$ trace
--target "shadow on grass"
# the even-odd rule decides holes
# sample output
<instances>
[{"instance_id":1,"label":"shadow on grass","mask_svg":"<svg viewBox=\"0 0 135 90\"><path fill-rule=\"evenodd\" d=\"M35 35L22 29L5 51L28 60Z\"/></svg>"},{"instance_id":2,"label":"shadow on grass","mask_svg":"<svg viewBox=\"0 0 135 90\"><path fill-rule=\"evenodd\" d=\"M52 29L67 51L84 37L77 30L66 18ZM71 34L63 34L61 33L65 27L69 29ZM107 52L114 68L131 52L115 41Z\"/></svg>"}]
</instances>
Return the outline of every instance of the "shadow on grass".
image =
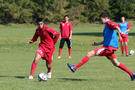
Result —
<instances>
[{"instance_id":1,"label":"shadow on grass","mask_svg":"<svg viewBox=\"0 0 135 90\"><path fill-rule=\"evenodd\" d=\"M130 33L129 31L129 36L135 36L135 33Z\"/></svg>"},{"instance_id":2,"label":"shadow on grass","mask_svg":"<svg viewBox=\"0 0 135 90\"><path fill-rule=\"evenodd\" d=\"M27 77L25 76L0 76L0 78L12 77L20 79L23 79Z\"/></svg>"},{"instance_id":3,"label":"shadow on grass","mask_svg":"<svg viewBox=\"0 0 135 90\"><path fill-rule=\"evenodd\" d=\"M101 36L99 37L103 36L103 33L101 32L89 32L91 33L87 32L84 32L80 33L73 33L73 35L83 36L87 35L88 36Z\"/></svg>"},{"instance_id":4,"label":"shadow on grass","mask_svg":"<svg viewBox=\"0 0 135 90\"><path fill-rule=\"evenodd\" d=\"M103 33L101 32L83 32L81 33L73 33L73 35L84 36L95 36L102 37L103 35ZM135 36L135 33L129 33L129 36Z\"/></svg>"},{"instance_id":5,"label":"shadow on grass","mask_svg":"<svg viewBox=\"0 0 135 90\"><path fill-rule=\"evenodd\" d=\"M58 78L59 80L66 81L88 81L88 79L83 79L71 78Z\"/></svg>"}]
</instances>

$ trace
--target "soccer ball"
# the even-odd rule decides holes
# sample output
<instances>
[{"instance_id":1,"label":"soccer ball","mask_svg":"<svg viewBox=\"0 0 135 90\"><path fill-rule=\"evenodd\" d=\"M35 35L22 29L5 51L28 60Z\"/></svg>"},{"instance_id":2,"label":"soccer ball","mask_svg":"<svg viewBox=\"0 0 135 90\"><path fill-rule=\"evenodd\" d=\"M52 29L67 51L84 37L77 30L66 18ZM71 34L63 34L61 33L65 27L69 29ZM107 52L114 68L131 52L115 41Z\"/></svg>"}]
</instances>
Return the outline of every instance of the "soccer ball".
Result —
<instances>
[{"instance_id":1,"label":"soccer ball","mask_svg":"<svg viewBox=\"0 0 135 90\"><path fill-rule=\"evenodd\" d=\"M47 81L48 77L46 73L44 72L40 73L38 76L38 80L41 81Z\"/></svg>"},{"instance_id":2,"label":"soccer ball","mask_svg":"<svg viewBox=\"0 0 135 90\"><path fill-rule=\"evenodd\" d=\"M134 53L134 50L130 50L129 53L131 55L135 54Z\"/></svg>"}]
</instances>

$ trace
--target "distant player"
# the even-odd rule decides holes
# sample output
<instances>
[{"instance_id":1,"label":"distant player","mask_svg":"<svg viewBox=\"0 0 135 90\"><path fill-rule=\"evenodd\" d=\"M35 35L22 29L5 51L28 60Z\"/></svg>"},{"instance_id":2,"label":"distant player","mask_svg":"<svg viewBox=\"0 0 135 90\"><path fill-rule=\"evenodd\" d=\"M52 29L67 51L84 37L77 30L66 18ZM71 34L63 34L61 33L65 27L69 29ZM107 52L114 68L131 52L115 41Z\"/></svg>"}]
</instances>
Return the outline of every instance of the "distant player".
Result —
<instances>
[{"instance_id":1,"label":"distant player","mask_svg":"<svg viewBox=\"0 0 135 90\"><path fill-rule=\"evenodd\" d=\"M120 39L121 40L119 40L121 44L121 47L122 57L124 54L123 50L124 52L124 47L123 47L125 44L125 48L126 56L128 56L128 32L130 31L130 27L128 22L126 20L125 22L125 17L123 15L121 18L121 22L118 23L119 28L120 27L122 33L123 31L123 34L121 34Z\"/></svg>"},{"instance_id":2,"label":"distant player","mask_svg":"<svg viewBox=\"0 0 135 90\"><path fill-rule=\"evenodd\" d=\"M106 56L108 60L109 59L112 63L113 65L128 73L130 76L132 81L135 80L135 73L131 72L127 67L118 61L114 52L118 49L118 42L116 30L119 30L117 31L121 34L123 34L118 26L111 21L110 21L109 17L107 13L102 13L101 16L101 20L105 25L103 33L104 39L102 42L97 42L99 43L93 42L93 44L91 45L95 46L103 44L103 46L101 46L101 47L94 50L89 51L87 55L76 65L67 64L71 71L74 72L81 66L87 62L90 58L90 57L95 56Z\"/></svg>"},{"instance_id":3,"label":"distant player","mask_svg":"<svg viewBox=\"0 0 135 90\"><path fill-rule=\"evenodd\" d=\"M69 22L69 16L67 15L64 16L64 21L60 23L60 28L59 26L60 30L60 41L59 50L59 54L58 58L61 58L61 55L62 49L64 45L65 41L66 41L68 48L69 54L69 58L71 58L71 46L72 32L73 28L71 22Z\"/></svg>"},{"instance_id":4,"label":"distant player","mask_svg":"<svg viewBox=\"0 0 135 90\"><path fill-rule=\"evenodd\" d=\"M52 69L51 65L52 61L53 53L55 49L55 45L59 37L59 33L55 30L43 24L45 23L43 22L42 18L38 18L37 20L37 24L38 26L34 35L32 39L32 41L31 39L28 43L30 44L36 41L37 41L38 37L40 37L40 41L38 49L35 55L35 56L34 60L32 64L31 71L29 78L29 79L33 79L33 76L37 66L37 64L40 59L41 58L45 60L46 60L46 66L48 70L48 78L51 78L51 67Z\"/></svg>"}]
</instances>

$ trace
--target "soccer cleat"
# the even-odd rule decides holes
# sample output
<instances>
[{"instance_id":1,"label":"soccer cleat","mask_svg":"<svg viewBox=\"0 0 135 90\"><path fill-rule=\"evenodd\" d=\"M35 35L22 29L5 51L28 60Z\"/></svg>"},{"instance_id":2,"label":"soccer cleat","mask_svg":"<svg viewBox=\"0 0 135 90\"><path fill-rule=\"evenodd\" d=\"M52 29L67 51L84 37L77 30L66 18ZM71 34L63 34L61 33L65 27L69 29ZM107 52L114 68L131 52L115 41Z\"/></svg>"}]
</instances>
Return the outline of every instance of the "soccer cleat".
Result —
<instances>
[{"instance_id":1,"label":"soccer cleat","mask_svg":"<svg viewBox=\"0 0 135 90\"><path fill-rule=\"evenodd\" d=\"M127 57L129 56L127 55L126 55Z\"/></svg>"},{"instance_id":2,"label":"soccer cleat","mask_svg":"<svg viewBox=\"0 0 135 90\"><path fill-rule=\"evenodd\" d=\"M74 72L77 71L75 69L75 65L70 65L72 64L67 63L67 65L73 73Z\"/></svg>"},{"instance_id":3,"label":"soccer cleat","mask_svg":"<svg viewBox=\"0 0 135 90\"><path fill-rule=\"evenodd\" d=\"M60 57L62 56L58 56L58 59L62 58Z\"/></svg>"},{"instance_id":4,"label":"soccer cleat","mask_svg":"<svg viewBox=\"0 0 135 90\"><path fill-rule=\"evenodd\" d=\"M125 56L123 54L120 56Z\"/></svg>"},{"instance_id":5,"label":"soccer cleat","mask_svg":"<svg viewBox=\"0 0 135 90\"><path fill-rule=\"evenodd\" d=\"M47 75L48 78L51 78L51 73L50 71Z\"/></svg>"},{"instance_id":6,"label":"soccer cleat","mask_svg":"<svg viewBox=\"0 0 135 90\"><path fill-rule=\"evenodd\" d=\"M69 59L71 59L71 56L69 56Z\"/></svg>"},{"instance_id":7,"label":"soccer cleat","mask_svg":"<svg viewBox=\"0 0 135 90\"><path fill-rule=\"evenodd\" d=\"M31 74L29 77L29 80L32 80L33 78L33 76Z\"/></svg>"},{"instance_id":8,"label":"soccer cleat","mask_svg":"<svg viewBox=\"0 0 135 90\"><path fill-rule=\"evenodd\" d=\"M133 75L131 77L131 81L134 81L135 79L135 73L133 73Z\"/></svg>"}]
</instances>

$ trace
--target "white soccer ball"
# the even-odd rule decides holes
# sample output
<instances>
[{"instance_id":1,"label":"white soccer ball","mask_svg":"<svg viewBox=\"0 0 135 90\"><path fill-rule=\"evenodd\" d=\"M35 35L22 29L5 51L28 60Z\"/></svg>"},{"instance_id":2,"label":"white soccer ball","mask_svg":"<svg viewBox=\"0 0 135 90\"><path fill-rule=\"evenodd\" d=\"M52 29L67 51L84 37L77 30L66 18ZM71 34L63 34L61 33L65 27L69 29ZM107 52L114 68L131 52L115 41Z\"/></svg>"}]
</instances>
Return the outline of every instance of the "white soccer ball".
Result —
<instances>
[{"instance_id":1,"label":"white soccer ball","mask_svg":"<svg viewBox=\"0 0 135 90\"><path fill-rule=\"evenodd\" d=\"M129 53L131 55L135 54L134 53L134 50L130 50Z\"/></svg>"},{"instance_id":2,"label":"white soccer ball","mask_svg":"<svg viewBox=\"0 0 135 90\"><path fill-rule=\"evenodd\" d=\"M38 76L38 80L41 81L47 81L48 77L46 73L44 72L40 73Z\"/></svg>"}]
</instances>

